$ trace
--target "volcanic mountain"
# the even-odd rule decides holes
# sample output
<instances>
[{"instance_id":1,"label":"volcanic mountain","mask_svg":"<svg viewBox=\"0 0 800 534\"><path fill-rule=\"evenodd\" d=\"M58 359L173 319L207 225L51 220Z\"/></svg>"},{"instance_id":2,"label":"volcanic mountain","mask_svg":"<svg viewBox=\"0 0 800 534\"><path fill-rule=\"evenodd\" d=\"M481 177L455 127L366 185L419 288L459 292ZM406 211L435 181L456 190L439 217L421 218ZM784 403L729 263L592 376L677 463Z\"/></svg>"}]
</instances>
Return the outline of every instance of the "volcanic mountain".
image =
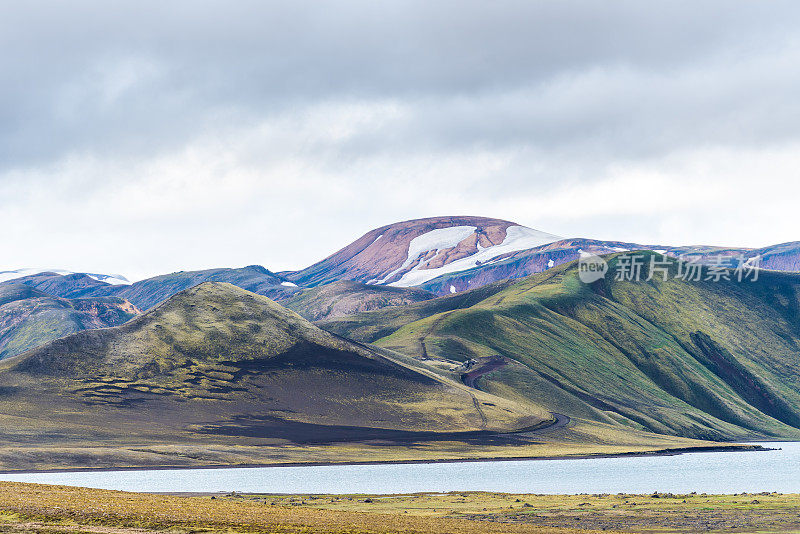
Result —
<instances>
[{"instance_id":1,"label":"volcanic mountain","mask_svg":"<svg viewBox=\"0 0 800 534\"><path fill-rule=\"evenodd\" d=\"M649 250L705 264L747 262L756 262L761 268L782 271L800 271L800 242L786 243L756 249L707 246L669 246L580 238L562 238L507 221L482 217L452 216L412 220L376 228L327 258L302 270L274 273L256 264L242 268L225 268L178 272L157 276L131 284L119 276L73 273L68 271L46 272L28 269L0 272L0 283L22 283L58 297L117 296L125 298L141 309L147 310L180 291L206 281L227 282L276 300L282 300L297 294L302 288L315 287L338 281L351 281L373 286L416 287L440 296L472 289L500 280L520 278L590 255L602 255L635 250ZM392 306L400 300L378 297L373 293L364 293L362 287L351 285L352 294L346 301L358 302L358 295L371 295L364 309L371 308L382 302ZM293 301L294 310L301 311L302 301L319 309L325 296L340 299L346 291L340 285L338 290L315 296L313 306L307 293L307 298ZM308 317L322 318L318 310L309 312ZM336 315L349 306L339 305Z\"/></svg>"},{"instance_id":2,"label":"volcanic mountain","mask_svg":"<svg viewBox=\"0 0 800 534\"><path fill-rule=\"evenodd\" d=\"M395 439L475 432L508 431L541 423L551 417L545 412L534 413L530 407L469 388L404 357L347 341L324 331L267 298L224 283L204 283L176 295L159 306L121 326L76 333L0 363L0 414L16 414L20 417L1 417L3 438L12 441L22 435L48 441L51 430L62 440L126 440L130 442L187 442L200 436L233 437L238 436L301 443L361 439Z\"/></svg>"},{"instance_id":3,"label":"volcanic mountain","mask_svg":"<svg viewBox=\"0 0 800 534\"><path fill-rule=\"evenodd\" d=\"M480 217L455 216L412 220L389 225L370 231L351 244L318 263L298 272L282 273L290 280L302 286L314 286L342 279L358 281L363 283L403 287L418 286L429 280L448 273L464 270L497 260L508 254L559 240L559 237L502 220Z\"/></svg>"},{"instance_id":4,"label":"volcanic mountain","mask_svg":"<svg viewBox=\"0 0 800 534\"><path fill-rule=\"evenodd\" d=\"M472 289L500 280L522 278L589 255L603 255L635 250L649 250L705 264L722 264L732 266L739 262L757 262L761 268L784 271L800 271L800 242L786 243L757 249L704 246L669 246L580 238L562 238L507 221L480 217L454 216L413 220L393 224L372 230L354 242L325 259L300 271L279 273L302 286L317 286L337 280L351 280L373 285L421 288L440 296Z\"/></svg>"}]
</instances>

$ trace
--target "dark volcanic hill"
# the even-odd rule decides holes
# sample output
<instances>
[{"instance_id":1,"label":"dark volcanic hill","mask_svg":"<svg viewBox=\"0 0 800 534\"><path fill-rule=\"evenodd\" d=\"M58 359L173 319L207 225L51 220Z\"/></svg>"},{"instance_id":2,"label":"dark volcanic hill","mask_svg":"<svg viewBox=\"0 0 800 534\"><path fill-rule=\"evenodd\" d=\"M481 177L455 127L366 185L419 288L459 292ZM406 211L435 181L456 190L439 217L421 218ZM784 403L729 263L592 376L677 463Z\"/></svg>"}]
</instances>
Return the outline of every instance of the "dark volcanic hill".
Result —
<instances>
[{"instance_id":1,"label":"dark volcanic hill","mask_svg":"<svg viewBox=\"0 0 800 534\"><path fill-rule=\"evenodd\" d=\"M343 439L392 438L427 433L509 430L541 422L541 418L509 401L474 390L361 345L354 344L323 331L301 317L266 298L225 283L205 283L175 295L161 305L119 327L77 333L0 363L0 413L17 413L24 406L25 418L5 424L0 433L6 436L58 428L59 439L101 439L105 436L137 442L190 440L199 435L255 437L274 441L327 442Z\"/></svg>"}]
</instances>

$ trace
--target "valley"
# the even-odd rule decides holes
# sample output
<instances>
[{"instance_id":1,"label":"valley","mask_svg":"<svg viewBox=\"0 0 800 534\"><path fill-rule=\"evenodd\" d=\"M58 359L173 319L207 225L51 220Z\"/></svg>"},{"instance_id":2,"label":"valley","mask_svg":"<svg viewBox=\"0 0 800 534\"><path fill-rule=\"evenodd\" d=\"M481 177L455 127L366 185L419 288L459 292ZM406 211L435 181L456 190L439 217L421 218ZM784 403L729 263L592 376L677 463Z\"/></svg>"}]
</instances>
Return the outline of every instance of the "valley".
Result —
<instances>
[{"instance_id":1,"label":"valley","mask_svg":"<svg viewBox=\"0 0 800 534\"><path fill-rule=\"evenodd\" d=\"M0 2L0 404L0 534L347 534L800 533L800 134L800 2L387 1L269 1L75 2Z\"/></svg>"},{"instance_id":2,"label":"valley","mask_svg":"<svg viewBox=\"0 0 800 534\"><path fill-rule=\"evenodd\" d=\"M529 251L562 250L556 237L528 232L523 240L513 223L484 218L434 218L380 228L304 272L274 273L258 266L174 273L128 284L103 282L101 275L32 273L0 283L7 357L0 362L0 470L141 467L184 467L573 457L719 448L721 442L800 439L800 367L795 359L800 341L798 274L762 270L757 281L705 281L714 266L700 264L698 281L681 280L677 275L683 264L666 253L641 251L644 265L659 261L671 275L630 282L610 276L590 284L580 281L577 261L557 264L550 255L544 272L524 276L523 270L465 291L432 292L422 289L433 279L423 272L471 260L474 266L445 274L448 278L499 265L525 251L512 249L545 239ZM612 246L573 240L574 250L608 251ZM617 251L604 256L613 270L629 253ZM427 281L414 288L392 283L420 275Z\"/></svg>"}]
</instances>

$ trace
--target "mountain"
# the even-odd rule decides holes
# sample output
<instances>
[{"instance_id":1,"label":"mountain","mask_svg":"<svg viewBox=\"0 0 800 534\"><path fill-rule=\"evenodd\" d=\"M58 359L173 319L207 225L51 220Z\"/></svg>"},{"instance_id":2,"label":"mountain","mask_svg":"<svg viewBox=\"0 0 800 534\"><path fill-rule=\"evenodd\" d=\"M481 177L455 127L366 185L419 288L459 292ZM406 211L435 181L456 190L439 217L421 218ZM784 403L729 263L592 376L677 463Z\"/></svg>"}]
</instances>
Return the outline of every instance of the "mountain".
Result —
<instances>
[{"instance_id":1,"label":"mountain","mask_svg":"<svg viewBox=\"0 0 800 534\"><path fill-rule=\"evenodd\" d=\"M35 435L35 442L104 443L193 443L205 439L217 443L240 443L243 438L259 438L264 443L323 443L340 440L399 438L513 430L544 422L550 414L535 413L524 405L475 390L409 360L334 336L267 298L225 283L204 283L180 293L144 314L118 327L76 333L0 363L0 414L24 413L24 417L3 420L0 435L8 442Z\"/></svg>"},{"instance_id":2,"label":"mountain","mask_svg":"<svg viewBox=\"0 0 800 534\"><path fill-rule=\"evenodd\" d=\"M117 290L116 294L127 298L143 309L149 309L181 291L195 286L205 282L226 282L246 290L275 299L282 299L295 293L300 290L294 283L290 282L261 266L252 265L241 268L222 268L197 271L183 271L154 277L143 280Z\"/></svg>"},{"instance_id":3,"label":"mountain","mask_svg":"<svg viewBox=\"0 0 800 534\"><path fill-rule=\"evenodd\" d=\"M425 301L435 298L434 294L420 289L412 288L400 288L370 285L346 280L342 280L325 285L303 290L289 298L281 301L282 305L296 312L307 319L317 321L350 315L361 312Z\"/></svg>"},{"instance_id":4,"label":"mountain","mask_svg":"<svg viewBox=\"0 0 800 534\"><path fill-rule=\"evenodd\" d=\"M464 270L443 275L425 282L419 286L438 295L444 295L476 288L500 280L507 280L525 277L576 260L585 255L593 255L597 256L632 250L650 250L657 249L665 253L669 253L668 249L617 241L604 241L579 238L581 239L564 239L531 248L510 253L494 261Z\"/></svg>"},{"instance_id":5,"label":"mountain","mask_svg":"<svg viewBox=\"0 0 800 534\"><path fill-rule=\"evenodd\" d=\"M63 275L79 274L75 272L62 269L44 269L27 268L7 271L0 271L0 282L3 282L29 276L36 275L42 273L50 273ZM121 275L94 274L80 273L95 280L113 285L126 284L131 283L128 279Z\"/></svg>"},{"instance_id":6,"label":"mountain","mask_svg":"<svg viewBox=\"0 0 800 534\"><path fill-rule=\"evenodd\" d=\"M6 281L0 283L0 287L11 285L25 285L52 296L69 299L87 296L105 296L124 290L126 286L108 284L82 273L69 273L61 274L54 272L39 272Z\"/></svg>"},{"instance_id":7,"label":"mountain","mask_svg":"<svg viewBox=\"0 0 800 534\"><path fill-rule=\"evenodd\" d=\"M404 325L438 314L469 307L475 305L496 294L515 283L513 280L504 280L482 286L473 290L462 292L412 304L387 307L381 309L360 312L347 316L326 318L316 322L317 326L327 331L361 343L372 343L395 332Z\"/></svg>"},{"instance_id":8,"label":"mountain","mask_svg":"<svg viewBox=\"0 0 800 534\"><path fill-rule=\"evenodd\" d=\"M9 284L7 285L0 285L0 306L13 302L31 298L44 297L49 295L32 287L22 284Z\"/></svg>"},{"instance_id":9,"label":"mountain","mask_svg":"<svg viewBox=\"0 0 800 534\"><path fill-rule=\"evenodd\" d=\"M565 239L511 222L481 217L455 216L412 220L376 228L327 258L300 271L279 273L300 286L317 286L339 280L350 280L373 285L385 285L397 287L419 287L440 296L476 288L495 281L525 277L577 259L588 254L602 255L635 250L649 250L705 264L723 263L732 266L739 262L757 262L762 268L783 271L800 271L800 242L786 243L757 249L707 246L669 246L580 238Z\"/></svg>"},{"instance_id":10,"label":"mountain","mask_svg":"<svg viewBox=\"0 0 800 534\"><path fill-rule=\"evenodd\" d=\"M800 271L800 242L787 243L760 248L732 248L708 246L678 246L648 245L625 242L577 238L562 240L509 254L495 261L465 270L443 275L423 283L418 286L439 295L466 290L499 280L522 278L577 259L587 255L604 255L627 251L642 250L655 251L676 258L708 265L721 264L734 268L739 263L754 263L764 269L792 272Z\"/></svg>"},{"instance_id":11,"label":"mountain","mask_svg":"<svg viewBox=\"0 0 800 534\"><path fill-rule=\"evenodd\" d=\"M227 282L276 300L288 299L305 288L327 285L332 282L349 281L380 287L415 287L440 296L465 291L498 281L525 277L588 255L602 255L635 250L649 250L705 264L723 263L732 266L741 261L755 263L764 269L800 272L800 241L759 248L739 248L708 246L669 246L580 238L562 238L508 221L474 216L452 216L411 220L376 228L327 258L303 270L274 273L260 266L184 271L154 277L131 284L122 276L25 269L0 272L0 283L23 283L58 297L115 296L126 298L141 309L149 309L180 291L206 281ZM313 297L315 310L307 316L319 320L333 317L318 311L339 302L335 316L366 310L381 302L392 305L406 301L378 298L374 292L362 309L342 305L342 285L319 294L309 293L301 300L309 304ZM355 294L365 296L364 289L351 286L349 290L355 291L349 302L357 302ZM297 300L292 305L302 312L304 304ZM333 299L329 304L322 303L327 298Z\"/></svg>"},{"instance_id":12,"label":"mountain","mask_svg":"<svg viewBox=\"0 0 800 534\"><path fill-rule=\"evenodd\" d=\"M0 285L0 360L26 351L58 338L83 330L116 326L126 322L140 313L138 309L125 299L114 297L106 297L75 299L64 299L50 296L29 286L20 284Z\"/></svg>"},{"instance_id":13,"label":"mountain","mask_svg":"<svg viewBox=\"0 0 800 534\"><path fill-rule=\"evenodd\" d=\"M419 219L392 224L370 231L351 244L318 263L300 271L285 274L286 278L302 286L314 286L337 280L352 280L364 283L402 287L417 286L429 280L451 272L460 271L495 260L507 254L555 241L561 238L507 221L481 217L454 216Z\"/></svg>"},{"instance_id":14,"label":"mountain","mask_svg":"<svg viewBox=\"0 0 800 534\"><path fill-rule=\"evenodd\" d=\"M241 268L222 268L197 271L183 271L157 276L126 285L113 285L84 274L70 274L62 275L50 272L38 273L3 283L25 284L55 296L66 298L82 297L115 296L127 299L140 309L147 310L160 303L179 292L202 283L212 281L230 283L247 290L276 299L285 298L299 291L295 284L258 265L254 265Z\"/></svg>"},{"instance_id":15,"label":"mountain","mask_svg":"<svg viewBox=\"0 0 800 534\"><path fill-rule=\"evenodd\" d=\"M761 271L757 280L705 280L712 272L704 266L701 281L678 279L678 262L654 253L645 253L642 281L618 280L612 275L588 285L580 281L576 261L520 280L490 285L452 297L370 312L321 323L324 328L356 338L374 340L376 345L429 361L461 361L466 376L474 369L491 369L475 381L481 389L512 399L525 399L549 410L573 417L687 437L721 440L800 438L800 274ZM659 274L645 282L650 256L669 263L669 277L665 282ZM620 268L628 256L623 253L609 257L610 273Z\"/></svg>"},{"instance_id":16,"label":"mountain","mask_svg":"<svg viewBox=\"0 0 800 534\"><path fill-rule=\"evenodd\" d=\"M749 262L757 261L759 266L764 269L780 271L795 272L800 271L800 242L790 242L759 248L732 248L708 246L698 246L668 247L668 254L687 259L692 259L707 264L716 263L718 258L722 258L721 262L732 264L738 260Z\"/></svg>"}]
</instances>

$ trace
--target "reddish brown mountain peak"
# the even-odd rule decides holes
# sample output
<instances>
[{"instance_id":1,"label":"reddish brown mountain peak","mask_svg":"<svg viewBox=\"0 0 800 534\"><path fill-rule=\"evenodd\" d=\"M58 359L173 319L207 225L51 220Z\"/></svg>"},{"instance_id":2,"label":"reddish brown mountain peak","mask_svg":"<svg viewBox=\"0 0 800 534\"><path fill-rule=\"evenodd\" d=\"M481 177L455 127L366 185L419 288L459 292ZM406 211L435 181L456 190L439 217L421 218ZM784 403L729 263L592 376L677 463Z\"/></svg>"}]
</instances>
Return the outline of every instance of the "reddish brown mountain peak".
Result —
<instances>
[{"instance_id":1,"label":"reddish brown mountain peak","mask_svg":"<svg viewBox=\"0 0 800 534\"><path fill-rule=\"evenodd\" d=\"M507 221L486 217L466 216L441 216L404 221L381 227L364 234L361 238L317 264L289 276L294 281L304 285L315 285L338 279L355 280L371 284L403 286L412 286L446 273L472 268L503 254L548 243L560 238Z\"/></svg>"}]
</instances>

